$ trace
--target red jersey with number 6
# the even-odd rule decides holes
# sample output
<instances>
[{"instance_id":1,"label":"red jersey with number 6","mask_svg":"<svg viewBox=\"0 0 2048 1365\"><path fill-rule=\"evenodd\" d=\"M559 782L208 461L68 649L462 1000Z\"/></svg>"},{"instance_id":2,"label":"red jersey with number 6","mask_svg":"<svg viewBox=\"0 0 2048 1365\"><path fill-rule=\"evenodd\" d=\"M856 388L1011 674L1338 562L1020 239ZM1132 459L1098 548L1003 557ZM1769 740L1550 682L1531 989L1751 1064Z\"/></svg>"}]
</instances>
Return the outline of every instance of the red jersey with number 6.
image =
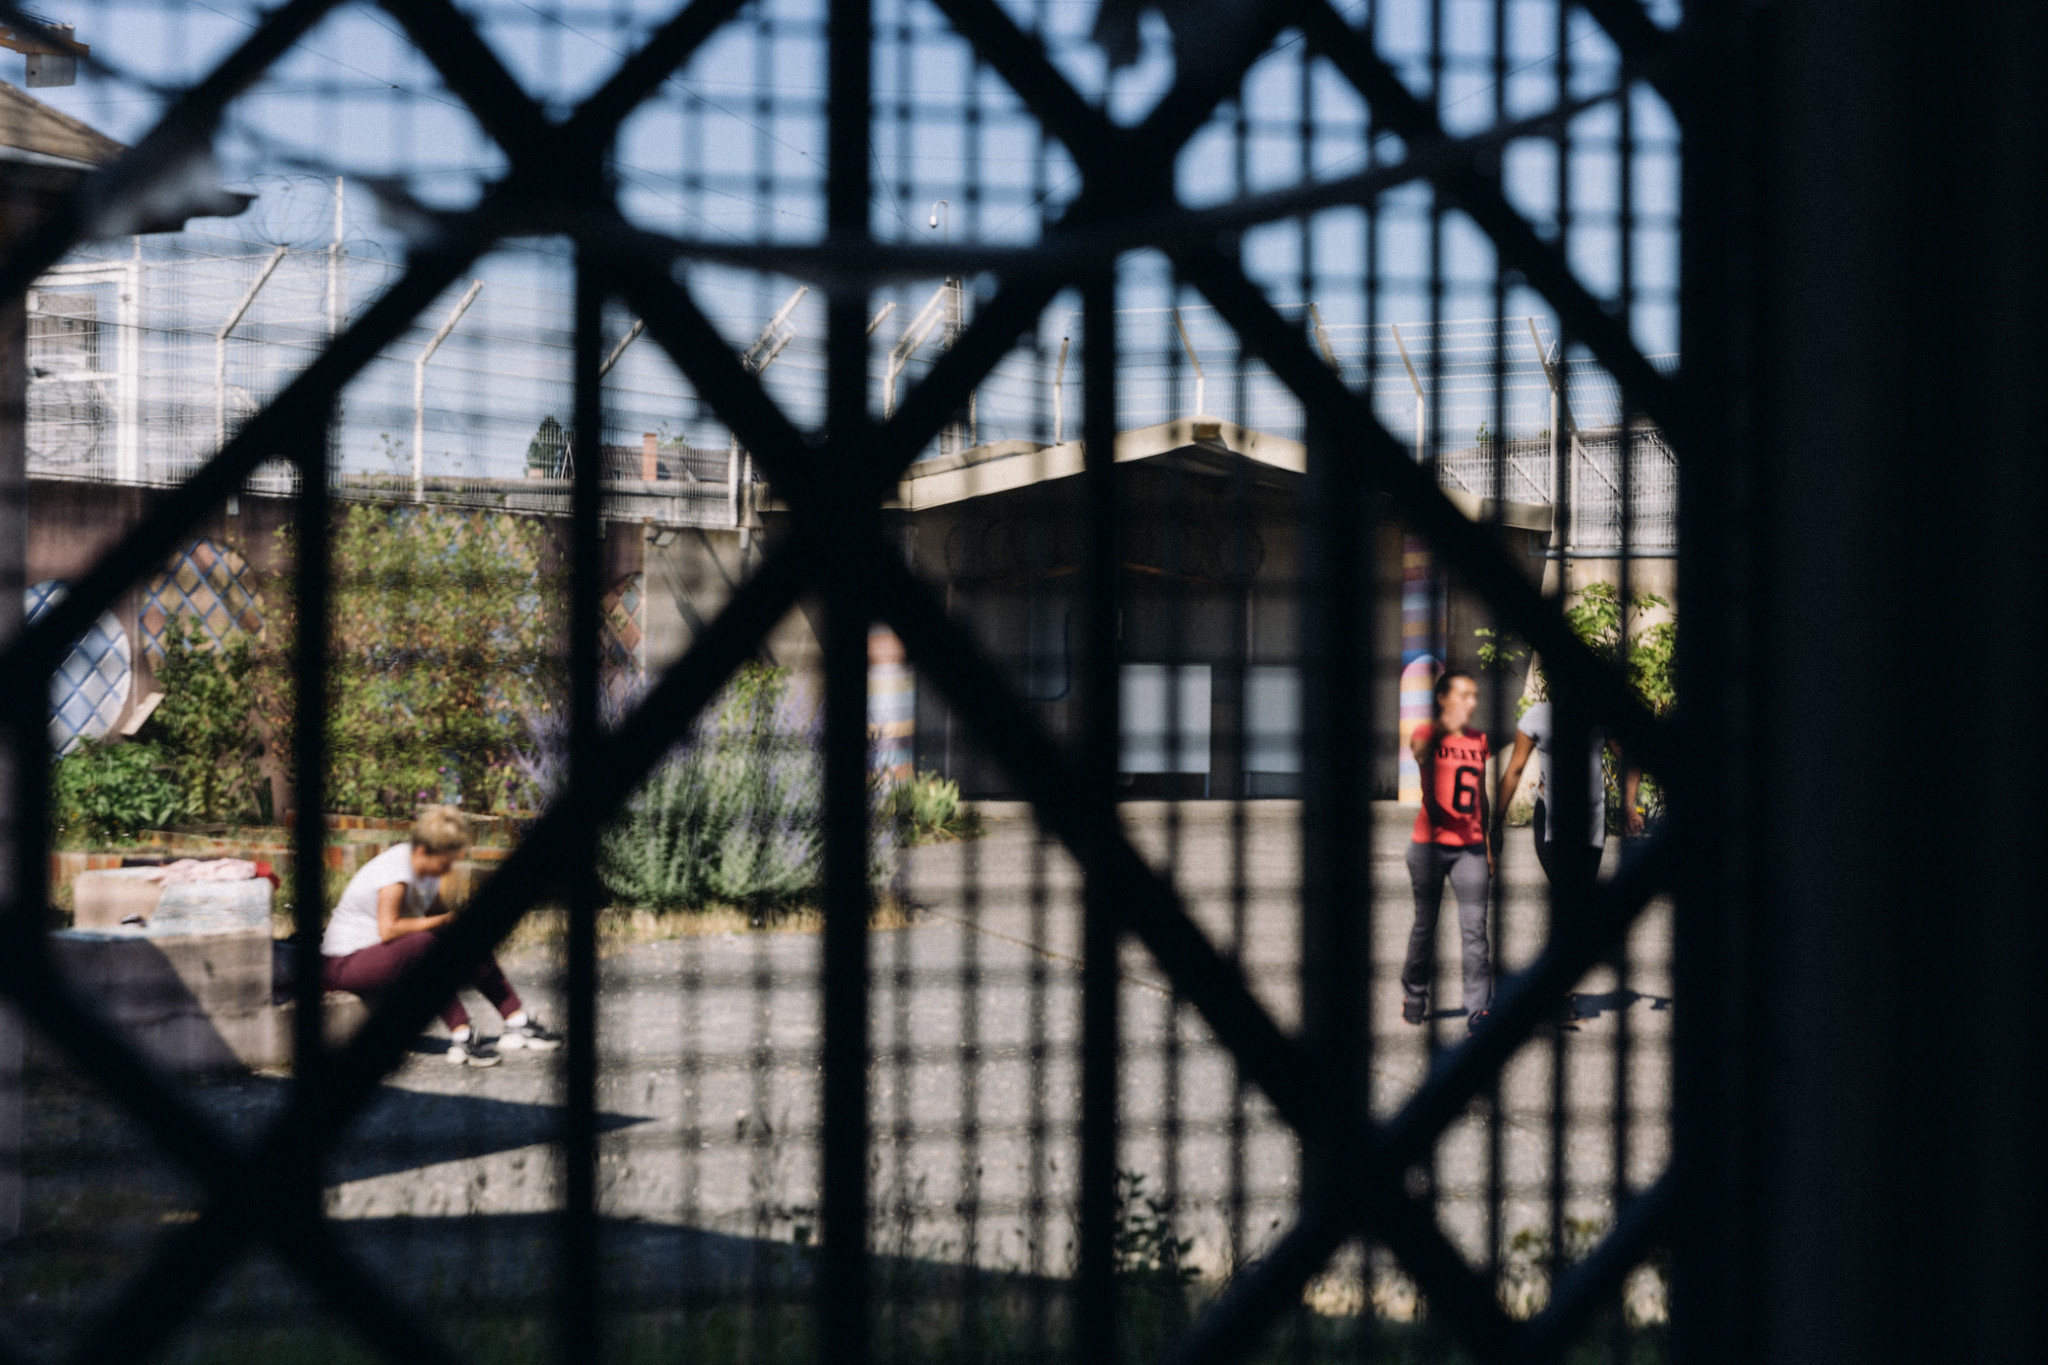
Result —
<instances>
[{"instance_id":1,"label":"red jersey with number 6","mask_svg":"<svg viewBox=\"0 0 2048 1365\"><path fill-rule=\"evenodd\" d=\"M1437 736L1435 723L1425 722L1418 731L1433 738L1433 793L1438 812L1426 801L1414 825L1413 842L1462 847L1483 845L1484 837L1481 815L1481 797L1489 748L1485 734L1473 731Z\"/></svg>"}]
</instances>

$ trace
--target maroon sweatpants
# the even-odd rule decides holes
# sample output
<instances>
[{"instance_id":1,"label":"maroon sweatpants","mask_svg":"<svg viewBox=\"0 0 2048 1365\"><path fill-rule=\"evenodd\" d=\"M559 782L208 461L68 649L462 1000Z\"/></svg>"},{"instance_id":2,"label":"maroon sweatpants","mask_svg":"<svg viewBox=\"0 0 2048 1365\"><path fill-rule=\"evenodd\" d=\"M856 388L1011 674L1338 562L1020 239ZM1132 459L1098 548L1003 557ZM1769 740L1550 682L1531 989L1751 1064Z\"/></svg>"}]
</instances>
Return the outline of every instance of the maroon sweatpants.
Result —
<instances>
[{"instance_id":1,"label":"maroon sweatpants","mask_svg":"<svg viewBox=\"0 0 2048 1365\"><path fill-rule=\"evenodd\" d=\"M412 933L344 956L323 958L323 989L348 991L370 999L393 985L411 964L434 944L434 931ZM494 957L486 957L470 983L504 1016L522 1009L518 995L506 979ZM440 1017L451 1030L469 1023L469 1015L458 999L451 997Z\"/></svg>"}]
</instances>

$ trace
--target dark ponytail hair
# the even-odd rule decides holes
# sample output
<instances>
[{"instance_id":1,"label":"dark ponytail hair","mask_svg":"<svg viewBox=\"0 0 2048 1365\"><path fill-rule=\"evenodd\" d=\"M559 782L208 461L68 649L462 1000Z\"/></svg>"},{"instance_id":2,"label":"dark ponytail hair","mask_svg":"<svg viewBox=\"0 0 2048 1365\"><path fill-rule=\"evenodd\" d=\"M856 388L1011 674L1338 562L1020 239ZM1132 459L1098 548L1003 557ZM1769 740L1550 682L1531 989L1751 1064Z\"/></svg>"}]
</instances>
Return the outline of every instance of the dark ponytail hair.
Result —
<instances>
[{"instance_id":1,"label":"dark ponytail hair","mask_svg":"<svg viewBox=\"0 0 2048 1365\"><path fill-rule=\"evenodd\" d=\"M1460 669L1451 669L1440 674L1434 684L1432 696L1432 723L1440 726L1442 703L1453 682L1458 679L1465 679L1473 682L1476 689L1476 678L1468 671Z\"/></svg>"}]
</instances>

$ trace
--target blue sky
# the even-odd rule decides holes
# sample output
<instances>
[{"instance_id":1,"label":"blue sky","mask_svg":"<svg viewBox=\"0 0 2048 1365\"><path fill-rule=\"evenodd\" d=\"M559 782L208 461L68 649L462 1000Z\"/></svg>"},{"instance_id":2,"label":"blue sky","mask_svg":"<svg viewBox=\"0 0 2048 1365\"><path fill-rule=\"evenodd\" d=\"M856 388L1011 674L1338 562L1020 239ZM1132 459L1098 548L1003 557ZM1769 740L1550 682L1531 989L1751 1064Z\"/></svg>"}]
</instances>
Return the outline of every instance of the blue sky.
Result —
<instances>
[{"instance_id":1,"label":"blue sky","mask_svg":"<svg viewBox=\"0 0 2048 1365\"><path fill-rule=\"evenodd\" d=\"M504 162L386 12L356 5L336 12L237 105L217 147L224 179L262 195L243 220L197 224L180 240L149 243L153 255L258 259L272 243L319 249L331 235L331 178L398 177L417 196L448 208L470 202ZM705 241L815 240L823 221L822 0L769 0L750 9L625 126L616 163L627 213L649 227ZM945 199L951 241L1027 242L1077 187L1070 162L922 0L877 0L874 231L889 238L928 239L932 201ZM494 255L478 270L488 287L436 363L429 456L456 472L510 474L541 411L566 409L567 272L559 243L529 243ZM1509 0L1497 62L1493 7L1478 0L1380 3L1378 45L1417 90L1438 79L1443 120L1459 133L1532 114L1614 85L1614 51L1582 14L1568 17L1561 46L1555 6ZM1329 67L1306 64L1290 34L1248 79L1242 111L1228 105L1180 158L1182 198L1200 205L1364 167L1365 109ZM35 93L123 140L140 136L162 109L165 92L193 79L251 30L255 9L224 0L62 2L41 12L74 25L107 69L82 71L79 86ZM559 112L596 85L672 6L650 0L545 5L493 0L465 6L527 89ZM1483 237L1454 214L1432 244L1426 191L1389 195L1378 223L1376 320L1427 340L1430 322L1493 315L1493 259ZM1366 216L1343 208L1246 234L1245 263L1282 305L1299 305L1305 283L1331 333L1365 349ZM1654 95L1633 96L1635 331L1648 352L1675 350L1676 133ZM1235 374L1229 338L1152 254L1127 256L1122 277L1135 413L1186 407L1189 379L1166 307L1178 301L1209 371ZM1139 118L1172 79L1171 44L1154 16L1143 61L1110 82L1087 35L1095 0L1011 1L1012 13L1040 30L1069 78L1126 122ZM1596 294L1612 295L1618 272L1616 106L1610 101L1574 121L1569 193L1573 263ZM661 427L708 442L723 439L652 346L636 346L616 372L621 429ZM1018 355L983 399L987 437L1043 428L1047 368L1066 324L1066 299L1046 316L1039 356ZM413 337L351 394L350 464L372 460L381 435L408 440ZM700 267L689 280L732 340L743 345L795 283ZM359 307L402 257L405 243L359 186L345 197L352 306ZM1503 167L1511 197L1546 231L1555 219L1557 160L1549 142L1516 143ZM817 412L816 295L797 314L804 335L768 379L800 418ZM1210 408L1284 427L1285 397L1248 366L1244 382L1210 383ZM900 306L876 337L882 349L933 288L932 282L877 296ZM1390 425L1411 424L1412 398L1392 392L1382 404ZM1539 300L1514 290L1504 313L1545 319ZM252 325L289 333L290 321L252 316ZM1441 24L1437 62L1430 62L1431 19ZM1431 259L1441 265L1440 291L1429 290Z\"/></svg>"}]
</instances>

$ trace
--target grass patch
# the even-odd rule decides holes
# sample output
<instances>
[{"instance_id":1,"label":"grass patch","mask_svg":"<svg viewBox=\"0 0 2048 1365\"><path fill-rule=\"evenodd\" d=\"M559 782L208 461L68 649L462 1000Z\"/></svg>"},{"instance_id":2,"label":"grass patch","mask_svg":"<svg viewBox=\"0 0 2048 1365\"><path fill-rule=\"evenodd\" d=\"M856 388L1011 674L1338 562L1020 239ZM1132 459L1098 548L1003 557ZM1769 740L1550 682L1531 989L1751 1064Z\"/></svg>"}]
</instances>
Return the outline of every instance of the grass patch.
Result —
<instances>
[{"instance_id":1,"label":"grass patch","mask_svg":"<svg viewBox=\"0 0 2048 1365\"><path fill-rule=\"evenodd\" d=\"M694 937L751 933L816 933L823 929L822 911L813 906L760 909L715 905L697 909L662 910L625 906L610 906L599 911L598 929L600 953L609 955L651 943ZM527 913L500 947L508 955L556 951L567 941L567 910L557 906L542 906ZM916 922L913 909L893 898L879 900L869 918L871 930L903 929Z\"/></svg>"}]
</instances>

